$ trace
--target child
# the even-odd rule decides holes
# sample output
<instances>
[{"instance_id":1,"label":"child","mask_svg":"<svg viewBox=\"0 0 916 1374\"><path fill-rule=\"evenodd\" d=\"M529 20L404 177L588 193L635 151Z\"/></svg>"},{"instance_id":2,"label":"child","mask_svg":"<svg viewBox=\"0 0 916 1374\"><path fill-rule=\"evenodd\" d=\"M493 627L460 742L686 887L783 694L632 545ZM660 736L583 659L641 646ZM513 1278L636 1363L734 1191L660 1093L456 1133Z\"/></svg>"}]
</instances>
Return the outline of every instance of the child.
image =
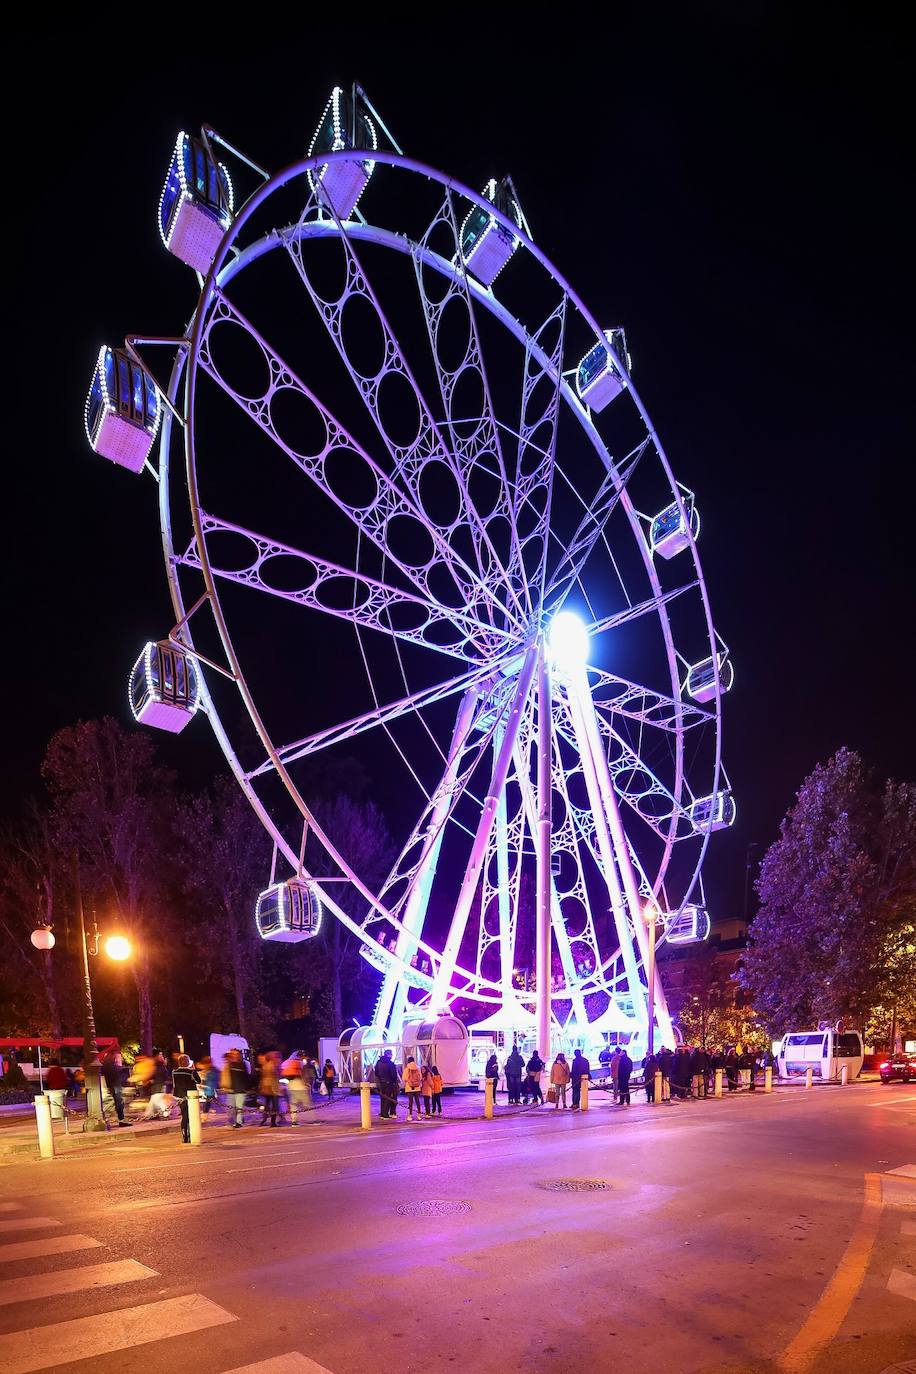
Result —
<instances>
[{"instance_id":1,"label":"child","mask_svg":"<svg viewBox=\"0 0 916 1374\"><path fill-rule=\"evenodd\" d=\"M431 1083L431 1110L432 1114L442 1116L442 1108L441 1097L443 1086L443 1080L436 1065L432 1065L429 1070Z\"/></svg>"},{"instance_id":2,"label":"child","mask_svg":"<svg viewBox=\"0 0 916 1374\"><path fill-rule=\"evenodd\" d=\"M409 1056L406 1061L403 1076L404 1087L408 1098L408 1120L414 1120L414 1108L416 1108L416 1118L418 1122L422 1119L420 1097L421 1099L422 1076L413 1056Z\"/></svg>"},{"instance_id":3,"label":"child","mask_svg":"<svg viewBox=\"0 0 916 1374\"><path fill-rule=\"evenodd\" d=\"M431 1116L431 1101L433 1092L432 1079L432 1069L428 1066L424 1065L421 1070L421 1093L426 1116Z\"/></svg>"}]
</instances>

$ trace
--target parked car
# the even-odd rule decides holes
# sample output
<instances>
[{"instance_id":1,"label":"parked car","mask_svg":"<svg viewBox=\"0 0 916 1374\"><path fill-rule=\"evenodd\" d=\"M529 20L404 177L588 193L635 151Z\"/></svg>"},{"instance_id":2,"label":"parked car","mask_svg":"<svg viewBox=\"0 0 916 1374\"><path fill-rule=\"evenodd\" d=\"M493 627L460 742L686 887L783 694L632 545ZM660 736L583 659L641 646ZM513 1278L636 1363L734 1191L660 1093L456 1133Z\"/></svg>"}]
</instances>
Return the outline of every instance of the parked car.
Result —
<instances>
[{"instance_id":1,"label":"parked car","mask_svg":"<svg viewBox=\"0 0 916 1374\"><path fill-rule=\"evenodd\" d=\"M882 1082L886 1083L897 1080L905 1082L916 1081L916 1055L912 1054L901 1053L895 1055L880 1064L879 1071Z\"/></svg>"}]
</instances>

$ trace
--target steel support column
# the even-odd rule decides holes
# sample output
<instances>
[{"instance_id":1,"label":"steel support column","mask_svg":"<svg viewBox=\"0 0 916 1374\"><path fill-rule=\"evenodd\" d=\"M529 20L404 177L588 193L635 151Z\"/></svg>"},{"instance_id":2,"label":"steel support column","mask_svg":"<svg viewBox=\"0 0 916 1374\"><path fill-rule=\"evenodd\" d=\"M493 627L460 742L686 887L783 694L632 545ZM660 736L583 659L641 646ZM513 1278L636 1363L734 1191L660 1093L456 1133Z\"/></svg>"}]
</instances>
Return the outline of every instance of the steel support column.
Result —
<instances>
[{"instance_id":1,"label":"steel support column","mask_svg":"<svg viewBox=\"0 0 916 1374\"><path fill-rule=\"evenodd\" d=\"M537 824L536 847L536 1015L537 1049L546 1062L550 1063L551 1008L551 841L552 773L551 685L542 637L538 651L537 674Z\"/></svg>"}]
</instances>

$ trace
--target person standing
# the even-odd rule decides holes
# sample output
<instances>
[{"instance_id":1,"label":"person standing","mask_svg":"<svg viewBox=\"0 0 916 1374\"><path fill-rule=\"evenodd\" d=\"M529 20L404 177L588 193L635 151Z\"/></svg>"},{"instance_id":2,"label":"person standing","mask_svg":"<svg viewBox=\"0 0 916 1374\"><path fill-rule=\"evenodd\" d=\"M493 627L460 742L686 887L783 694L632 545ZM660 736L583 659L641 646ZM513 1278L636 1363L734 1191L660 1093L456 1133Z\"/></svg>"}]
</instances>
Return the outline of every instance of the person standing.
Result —
<instances>
[{"instance_id":1,"label":"person standing","mask_svg":"<svg viewBox=\"0 0 916 1374\"><path fill-rule=\"evenodd\" d=\"M375 1077L379 1092L381 1119L395 1119L398 1090L398 1076L397 1069L392 1059L392 1050L386 1050L375 1063Z\"/></svg>"},{"instance_id":2,"label":"person standing","mask_svg":"<svg viewBox=\"0 0 916 1374\"><path fill-rule=\"evenodd\" d=\"M226 1104L231 1116L229 1124L231 1128L238 1129L242 1127L245 1101L250 1087L251 1078L241 1052L238 1048L229 1048L221 1076L221 1085L226 1093Z\"/></svg>"},{"instance_id":3,"label":"person standing","mask_svg":"<svg viewBox=\"0 0 916 1374\"><path fill-rule=\"evenodd\" d=\"M431 1110L433 1115L442 1115L442 1103L441 1099L443 1088L443 1079L436 1065L432 1065L430 1069L432 1088Z\"/></svg>"},{"instance_id":4,"label":"person standing","mask_svg":"<svg viewBox=\"0 0 916 1374\"><path fill-rule=\"evenodd\" d=\"M306 1055L302 1061L301 1066L301 1074L302 1082L311 1100L315 1091L315 1087L318 1080L318 1066L310 1055Z\"/></svg>"},{"instance_id":5,"label":"person standing","mask_svg":"<svg viewBox=\"0 0 916 1374\"><path fill-rule=\"evenodd\" d=\"M571 1075L569 1066L563 1053L558 1053L551 1068L550 1079L550 1085L555 1094L556 1104L556 1109L567 1109L566 1097Z\"/></svg>"},{"instance_id":6,"label":"person standing","mask_svg":"<svg viewBox=\"0 0 916 1374\"><path fill-rule=\"evenodd\" d=\"M211 1056L206 1056L196 1066L201 1076L202 1087L203 1091L202 1112L206 1115L216 1103L220 1077L219 1071L215 1068Z\"/></svg>"},{"instance_id":7,"label":"person standing","mask_svg":"<svg viewBox=\"0 0 916 1374\"><path fill-rule=\"evenodd\" d=\"M728 1090L730 1092L737 1091L739 1084L739 1060L735 1047L733 1046L728 1049L725 1058L725 1068Z\"/></svg>"},{"instance_id":8,"label":"person standing","mask_svg":"<svg viewBox=\"0 0 916 1374\"><path fill-rule=\"evenodd\" d=\"M546 1065L535 1049L526 1066L527 1077L525 1088L525 1094L526 1100L530 1097L535 1105L543 1105L543 1096L540 1085L541 1075Z\"/></svg>"},{"instance_id":9,"label":"person standing","mask_svg":"<svg viewBox=\"0 0 916 1374\"><path fill-rule=\"evenodd\" d=\"M433 1090L432 1083L432 1071L430 1066L424 1065L421 1070L421 1094L425 1111L427 1117L431 1116L431 1102Z\"/></svg>"},{"instance_id":10,"label":"person standing","mask_svg":"<svg viewBox=\"0 0 916 1374\"><path fill-rule=\"evenodd\" d=\"M290 1125L294 1127L298 1126L299 1110L308 1111L313 1109L310 1091L306 1089L302 1072L303 1067L301 1053L296 1050L282 1065L282 1075L286 1080L289 1105Z\"/></svg>"},{"instance_id":11,"label":"person standing","mask_svg":"<svg viewBox=\"0 0 916 1374\"><path fill-rule=\"evenodd\" d=\"M621 1048L618 1044L614 1050L610 1062L610 1073L612 1084L613 1102L618 1102L619 1077L619 1069L621 1052Z\"/></svg>"},{"instance_id":12,"label":"person standing","mask_svg":"<svg viewBox=\"0 0 916 1374\"><path fill-rule=\"evenodd\" d=\"M520 1105L522 1079L524 1068L524 1061L518 1049L517 1043L513 1042L512 1050L506 1060L505 1071L508 1101L513 1104Z\"/></svg>"},{"instance_id":13,"label":"person standing","mask_svg":"<svg viewBox=\"0 0 916 1374\"><path fill-rule=\"evenodd\" d=\"M643 1066L643 1078L646 1100L646 1104L655 1104L655 1075L658 1070L658 1060L654 1054L646 1054Z\"/></svg>"},{"instance_id":14,"label":"person standing","mask_svg":"<svg viewBox=\"0 0 916 1374\"><path fill-rule=\"evenodd\" d=\"M590 1077L590 1063L579 1048L577 1048L571 1066L572 1094L572 1111L580 1110L582 1081Z\"/></svg>"},{"instance_id":15,"label":"person standing","mask_svg":"<svg viewBox=\"0 0 916 1374\"><path fill-rule=\"evenodd\" d=\"M409 1056L405 1064L403 1077L405 1090L408 1098L408 1120L414 1121L414 1108L416 1108L416 1120L421 1121L421 1092L422 1080L420 1070L413 1056Z\"/></svg>"},{"instance_id":16,"label":"person standing","mask_svg":"<svg viewBox=\"0 0 916 1374\"><path fill-rule=\"evenodd\" d=\"M260 1058L260 1072L258 1090L262 1098L262 1116L260 1125L266 1125L269 1115L271 1128L276 1127L279 1108L280 1086L279 1078L280 1058L276 1051L269 1051Z\"/></svg>"},{"instance_id":17,"label":"person standing","mask_svg":"<svg viewBox=\"0 0 916 1374\"><path fill-rule=\"evenodd\" d=\"M334 1090L336 1083L336 1072L333 1064L331 1060L327 1057L321 1071L321 1083L325 1093L330 1102L333 1098Z\"/></svg>"},{"instance_id":18,"label":"person standing","mask_svg":"<svg viewBox=\"0 0 916 1374\"><path fill-rule=\"evenodd\" d=\"M130 1124L125 1121L123 1090L123 1063L120 1053L115 1050L109 1050L105 1055L102 1061L101 1072L105 1088L113 1100L119 1128Z\"/></svg>"},{"instance_id":19,"label":"person standing","mask_svg":"<svg viewBox=\"0 0 916 1374\"><path fill-rule=\"evenodd\" d=\"M625 1048L622 1048L618 1060L618 1089L620 1106L630 1107L630 1081L633 1065L632 1061Z\"/></svg>"},{"instance_id":20,"label":"person standing","mask_svg":"<svg viewBox=\"0 0 916 1374\"><path fill-rule=\"evenodd\" d=\"M200 1075L194 1067L189 1055L183 1054L178 1057L176 1065L173 1071L173 1095L179 1101L182 1143L190 1143L190 1137L188 1107L188 1093L197 1088L201 1081Z\"/></svg>"}]
</instances>

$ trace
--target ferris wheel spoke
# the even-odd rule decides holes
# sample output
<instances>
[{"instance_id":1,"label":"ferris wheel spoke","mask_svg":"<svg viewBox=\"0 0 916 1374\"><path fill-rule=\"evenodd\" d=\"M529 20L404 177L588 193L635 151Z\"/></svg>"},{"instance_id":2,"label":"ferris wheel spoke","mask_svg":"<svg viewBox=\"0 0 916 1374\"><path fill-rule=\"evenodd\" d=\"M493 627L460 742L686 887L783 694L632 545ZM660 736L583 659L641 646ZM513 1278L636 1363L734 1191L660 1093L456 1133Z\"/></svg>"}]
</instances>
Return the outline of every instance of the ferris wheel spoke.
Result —
<instances>
[{"instance_id":1,"label":"ferris wheel spoke","mask_svg":"<svg viewBox=\"0 0 916 1374\"><path fill-rule=\"evenodd\" d=\"M437 524L425 517L431 532L435 528L445 543L463 525L471 535L477 566L465 591L469 595L484 587L507 623L523 628L526 617L468 493L460 465L443 436L366 273L346 228L337 221L340 241L347 258L347 281L343 293L336 301L326 301L313 285L304 262L302 238L294 233L283 236L285 248L384 443L393 464L392 477L403 489L416 493L424 469L432 462L444 463L455 481L460 501L459 517L447 524ZM379 371L372 377L362 376L349 355L343 320L344 307L357 296L366 302L377 320L384 342L384 357ZM405 387L410 389L417 412L417 430L409 443L399 442L382 408L380 397L383 384L390 390L392 377L396 378L406 401ZM494 566L502 575L500 584L509 596L504 603L494 592Z\"/></svg>"},{"instance_id":2,"label":"ferris wheel spoke","mask_svg":"<svg viewBox=\"0 0 916 1374\"><path fill-rule=\"evenodd\" d=\"M714 722L715 715L690 701L681 700L607 672L589 666L588 671L595 706L599 713L608 712L672 733Z\"/></svg>"},{"instance_id":3,"label":"ferris wheel spoke","mask_svg":"<svg viewBox=\"0 0 916 1374\"><path fill-rule=\"evenodd\" d=\"M449 189L439 210L412 253L418 289L425 319L451 448L461 477L464 499L469 509L472 505L468 484L473 469L490 470L497 483L497 498L483 528L487 548L482 557L487 561L492 558L501 572L523 619L533 609L514 517L512 487L508 477L501 438L478 330L477 319L460 248L460 237L453 196ZM423 263L431 258L430 240L442 227L449 242L452 271L446 274L448 285L443 295L433 298L424 286ZM462 354L449 357L449 338L455 326L456 300L463 307L461 317L467 324L467 340ZM505 565L498 556L489 531L493 522L502 522L509 532L509 549ZM480 415L463 415L460 398L471 385L474 378L480 389Z\"/></svg>"},{"instance_id":4,"label":"ferris wheel spoke","mask_svg":"<svg viewBox=\"0 0 916 1374\"><path fill-rule=\"evenodd\" d=\"M220 291L205 328L200 349L200 367L245 414L249 416L351 522L422 593L439 602L430 585L431 571L441 563L448 569L465 608L473 614L479 614L489 636L494 615L503 623L506 612L496 595L464 561L429 521L416 501L404 494L313 392L307 387L244 314ZM242 330L260 349L269 367L269 385L259 398L247 398L236 392L217 365L211 347L211 337L216 327ZM322 434L317 445L310 454L301 453L285 440L277 423L275 404L277 397L288 393L298 396ZM337 493L328 478L328 461L331 456L348 459L355 475L363 479L373 493L365 506L348 502ZM406 543L432 544L429 559L420 565L405 561L391 547L394 528Z\"/></svg>"},{"instance_id":5,"label":"ferris wheel spoke","mask_svg":"<svg viewBox=\"0 0 916 1374\"><path fill-rule=\"evenodd\" d=\"M521 531L522 565L531 577L539 607L543 606L547 564L560 398L563 381L562 368L568 298L564 294L560 303L526 343L526 348L520 410L515 489L512 514L514 528ZM541 399L544 388L539 385L545 378L548 384L546 401Z\"/></svg>"},{"instance_id":6,"label":"ferris wheel spoke","mask_svg":"<svg viewBox=\"0 0 916 1374\"><path fill-rule=\"evenodd\" d=\"M586 627L589 637L592 638L606 631L614 629L657 611L685 593L697 589L700 581L696 580L664 593L648 598L641 602L627 607L623 610L601 618L592 622Z\"/></svg>"},{"instance_id":7,"label":"ferris wheel spoke","mask_svg":"<svg viewBox=\"0 0 916 1374\"><path fill-rule=\"evenodd\" d=\"M608 521L626 489L627 484L652 441L647 438L618 465L614 465L605 477L590 504L585 510L576 529L568 543L563 547L561 559L553 571L543 599L553 614L560 609L567 596L581 576L592 553L601 541Z\"/></svg>"},{"instance_id":8,"label":"ferris wheel spoke","mask_svg":"<svg viewBox=\"0 0 916 1374\"><path fill-rule=\"evenodd\" d=\"M205 565L214 576L302 606L460 659L474 659L473 643L486 629L473 619L451 609L447 611L424 598L400 590L368 576L201 511L201 527L205 537L233 534L249 543L249 561L234 568L218 567L208 547ZM184 566L199 568L205 564L195 539L180 561ZM292 591L271 584L271 564L282 559L281 571L273 573L297 584ZM489 628L492 638L508 649L508 637ZM295 577L291 576L290 562L295 566Z\"/></svg>"},{"instance_id":9,"label":"ferris wheel spoke","mask_svg":"<svg viewBox=\"0 0 916 1374\"><path fill-rule=\"evenodd\" d=\"M378 705L368 712L281 746L276 751L281 763L288 765L312 754L331 747L375 728L381 728L407 715L417 715L430 705L462 692L477 688L483 689L491 678L496 665L489 664L452 678L444 682L382 705ZM250 779L269 773L274 769L273 759L267 759L245 777Z\"/></svg>"}]
</instances>

